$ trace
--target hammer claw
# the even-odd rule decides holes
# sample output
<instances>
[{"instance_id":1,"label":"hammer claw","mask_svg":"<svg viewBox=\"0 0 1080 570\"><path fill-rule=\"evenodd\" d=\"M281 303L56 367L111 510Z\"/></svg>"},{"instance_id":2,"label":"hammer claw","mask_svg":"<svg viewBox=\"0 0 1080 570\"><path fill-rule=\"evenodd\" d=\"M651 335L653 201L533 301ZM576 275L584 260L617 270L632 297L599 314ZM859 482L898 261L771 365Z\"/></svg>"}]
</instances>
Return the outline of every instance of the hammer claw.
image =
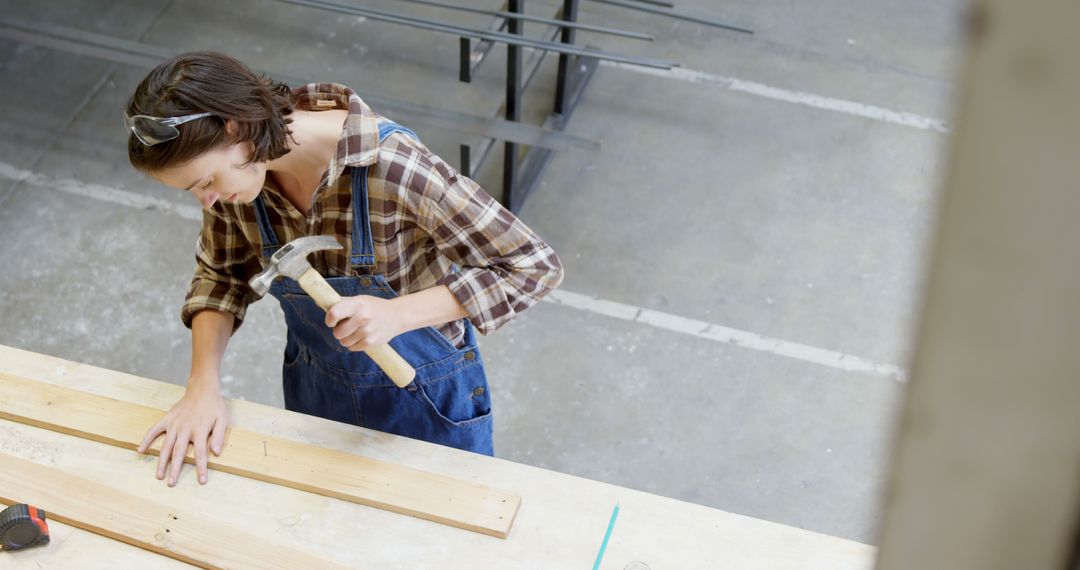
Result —
<instances>
[{"instance_id":1,"label":"hammer claw","mask_svg":"<svg viewBox=\"0 0 1080 570\"><path fill-rule=\"evenodd\" d=\"M336 239L330 236L309 236L296 239L286 244L274 253L266 267L249 281L252 290L261 297L268 292L274 279L280 276L288 277L297 280L302 287L324 311L341 301L341 297L311 265L307 260L307 255L315 251L324 250L343 249ZM397 386L404 387L410 384L415 376L415 370L387 343L386 345L371 347L365 351L373 360L391 379Z\"/></svg>"}]
</instances>

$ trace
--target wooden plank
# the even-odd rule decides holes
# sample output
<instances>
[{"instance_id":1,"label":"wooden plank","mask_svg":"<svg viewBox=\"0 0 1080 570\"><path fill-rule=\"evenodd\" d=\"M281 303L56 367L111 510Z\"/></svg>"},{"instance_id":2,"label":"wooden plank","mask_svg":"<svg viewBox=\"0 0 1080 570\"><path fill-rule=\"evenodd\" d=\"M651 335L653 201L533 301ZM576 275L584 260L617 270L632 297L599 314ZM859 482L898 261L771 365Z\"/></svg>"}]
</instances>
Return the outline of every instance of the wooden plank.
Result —
<instances>
[{"instance_id":1,"label":"wooden plank","mask_svg":"<svg viewBox=\"0 0 1080 570\"><path fill-rule=\"evenodd\" d=\"M387 510L501 538L507 538L520 505L521 497L483 485L360 456L230 427L221 456L210 456L208 464L213 469ZM135 450L146 430L164 414L161 410L31 380L0 372L0 418ZM185 462L194 463L193 451L190 447ZM160 443L155 443L152 453L159 453Z\"/></svg>"},{"instance_id":2,"label":"wooden plank","mask_svg":"<svg viewBox=\"0 0 1080 570\"><path fill-rule=\"evenodd\" d=\"M340 568L346 567L318 557L281 546L234 528L216 523L207 513L195 513L147 500L91 480L0 452L0 504L28 503L45 510L49 518L204 568L261 569Z\"/></svg>"},{"instance_id":3,"label":"wooden plank","mask_svg":"<svg viewBox=\"0 0 1080 570\"><path fill-rule=\"evenodd\" d=\"M652 569L711 570L718 568L867 570L873 567L875 547L848 540L574 476L309 416L254 402L227 399L232 426L348 453L361 448L368 457L515 491L528 499L528 508L521 509L507 540L493 540L489 536L221 472L206 486L199 485L188 469L174 488L167 488L150 473L157 458L0 418L0 451L97 480L103 480L150 500L168 500L198 511L216 509L222 522L235 526L245 521L252 533L295 549L321 553L353 568L437 568L441 570L470 570L493 568L541 568L548 570L592 568L616 502L621 509L600 570L620 570L645 564ZM0 345L0 370L30 379L165 410L184 394L181 386L42 354ZM37 570L47 568L178 570L184 563L76 528L71 539L6 558L3 570ZM58 349L77 355L79 348L66 345Z\"/></svg>"},{"instance_id":4,"label":"wooden plank","mask_svg":"<svg viewBox=\"0 0 1080 570\"><path fill-rule=\"evenodd\" d=\"M101 570L133 569L146 570L194 570L196 566L100 535L57 520L50 515L48 522L51 543L46 547L29 549L1 554L6 559L3 565L4 570L31 570L54 569Z\"/></svg>"}]
</instances>

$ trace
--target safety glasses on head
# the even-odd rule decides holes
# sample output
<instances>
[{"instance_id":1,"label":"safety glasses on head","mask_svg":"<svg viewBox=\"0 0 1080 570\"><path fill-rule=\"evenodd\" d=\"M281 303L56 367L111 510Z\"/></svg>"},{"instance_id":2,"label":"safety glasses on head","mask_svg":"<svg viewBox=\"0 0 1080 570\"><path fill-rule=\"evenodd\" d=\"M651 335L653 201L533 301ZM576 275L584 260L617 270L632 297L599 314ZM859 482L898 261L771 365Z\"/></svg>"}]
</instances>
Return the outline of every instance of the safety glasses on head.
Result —
<instances>
[{"instance_id":1,"label":"safety glasses on head","mask_svg":"<svg viewBox=\"0 0 1080 570\"><path fill-rule=\"evenodd\" d=\"M151 146L177 138L179 134L178 126L187 122L214 115L209 112L205 112L176 117L163 118L144 115L128 116L125 112L124 119L125 124L143 145Z\"/></svg>"}]
</instances>

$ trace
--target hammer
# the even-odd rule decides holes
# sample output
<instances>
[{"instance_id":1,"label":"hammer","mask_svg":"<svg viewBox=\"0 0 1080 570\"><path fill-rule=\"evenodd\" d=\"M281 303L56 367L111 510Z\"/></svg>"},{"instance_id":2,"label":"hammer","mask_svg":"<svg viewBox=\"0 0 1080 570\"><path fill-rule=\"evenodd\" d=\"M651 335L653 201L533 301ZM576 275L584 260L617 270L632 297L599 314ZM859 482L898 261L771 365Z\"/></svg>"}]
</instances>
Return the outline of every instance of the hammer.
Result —
<instances>
[{"instance_id":1,"label":"hammer","mask_svg":"<svg viewBox=\"0 0 1080 570\"><path fill-rule=\"evenodd\" d=\"M269 291L272 281L281 275L297 280L306 293L325 311L341 301L341 297L307 261L308 254L321 250L343 249L341 245L332 236L309 236L296 239L286 244L273 254L267 267L249 281L251 287L260 298ZM364 352L385 372L398 387L407 387L415 376L415 369L389 345L367 347Z\"/></svg>"}]
</instances>

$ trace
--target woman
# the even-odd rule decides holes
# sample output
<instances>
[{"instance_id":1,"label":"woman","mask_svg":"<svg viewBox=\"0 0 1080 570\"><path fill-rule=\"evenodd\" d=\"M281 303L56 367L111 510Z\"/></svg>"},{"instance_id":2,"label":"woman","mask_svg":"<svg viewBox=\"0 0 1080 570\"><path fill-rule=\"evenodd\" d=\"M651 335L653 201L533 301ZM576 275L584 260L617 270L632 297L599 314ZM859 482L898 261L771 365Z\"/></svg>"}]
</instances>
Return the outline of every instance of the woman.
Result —
<instances>
[{"instance_id":1,"label":"woman","mask_svg":"<svg viewBox=\"0 0 1080 570\"><path fill-rule=\"evenodd\" d=\"M283 369L285 404L288 409L490 455L492 451L491 399L473 332L493 332L562 282L562 268L555 251L475 184L428 150L411 131L374 113L350 88L336 84L310 84L293 90L256 75L240 61L217 52L184 53L156 68L137 86L126 111L130 164L164 184L190 192L204 206L203 226L196 249L196 269L180 317L192 331L192 366L185 394L144 436L139 453L164 433L156 476L174 486L190 441L194 446L199 482L206 484L207 450L220 455L228 420L218 375L229 336L241 325L246 306L256 298L247 283L282 244L306 235L333 235L344 249L318 252L308 258L344 299L324 313L292 279L278 279L270 290L283 308L288 329ZM390 342L418 372L414 382L398 389L361 350Z\"/></svg>"}]
</instances>

